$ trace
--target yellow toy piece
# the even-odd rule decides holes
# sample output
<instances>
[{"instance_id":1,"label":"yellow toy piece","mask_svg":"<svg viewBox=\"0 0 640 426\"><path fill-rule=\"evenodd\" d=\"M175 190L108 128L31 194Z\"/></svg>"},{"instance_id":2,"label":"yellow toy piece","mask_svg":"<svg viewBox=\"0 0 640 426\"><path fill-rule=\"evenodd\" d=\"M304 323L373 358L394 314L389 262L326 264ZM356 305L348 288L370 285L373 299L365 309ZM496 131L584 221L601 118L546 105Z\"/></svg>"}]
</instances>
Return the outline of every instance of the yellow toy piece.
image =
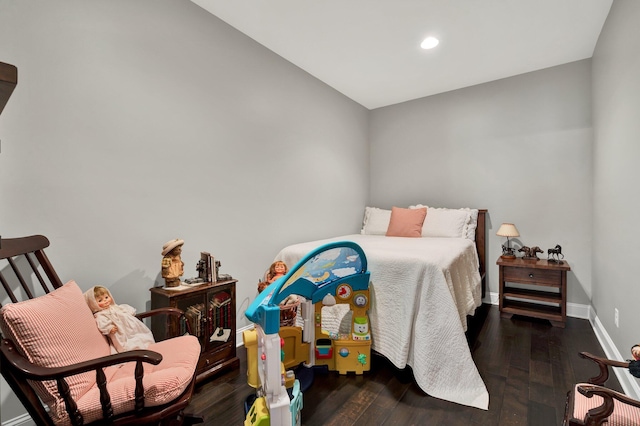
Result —
<instances>
[{"instance_id":1,"label":"yellow toy piece","mask_svg":"<svg viewBox=\"0 0 640 426\"><path fill-rule=\"evenodd\" d=\"M284 372L285 386L288 390L289 389L293 387L296 380L295 374L293 370L288 370Z\"/></svg>"},{"instance_id":2,"label":"yellow toy piece","mask_svg":"<svg viewBox=\"0 0 640 426\"><path fill-rule=\"evenodd\" d=\"M270 421L269 412L267 406L265 398L261 397L256 399L253 404L248 413L245 419L244 426L270 426Z\"/></svg>"},{"instance_id":3,"label":"yellow toy piece","mask_svg":"<svg viewBox=\"0 0 640 426\"><path fill-rule=\"evenodd\" d=\"M243 337L244 345L247 351L247 381L250 386L256 389L260 388L260 382L258 370L258 350L257 333L255 329L243 331Z\"/></svg>"},{"instance_id":4,"label":"yellow toy piece","mask_svg":"<svg viewBox=\"0 0 640 426\"><path fill-rule=\"evenodd\" d=\"M297 367L301 363L310 364L310 344L303 341L302 330L300 327L281 327L279 333L284 342L283 350L284 352L284 358L283 360L285 368L289 369Z\"/></svg>"}]
</instances>

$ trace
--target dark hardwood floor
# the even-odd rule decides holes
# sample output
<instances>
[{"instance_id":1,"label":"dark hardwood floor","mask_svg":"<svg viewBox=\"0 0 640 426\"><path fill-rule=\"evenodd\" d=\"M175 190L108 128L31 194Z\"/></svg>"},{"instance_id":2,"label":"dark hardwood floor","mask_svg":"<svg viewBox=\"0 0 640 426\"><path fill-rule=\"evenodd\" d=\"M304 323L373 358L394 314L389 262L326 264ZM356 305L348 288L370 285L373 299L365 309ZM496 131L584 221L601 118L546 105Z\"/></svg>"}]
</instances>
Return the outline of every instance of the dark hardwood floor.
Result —
<instances>
[{"instance_id":1,"label":"dark hardwood floor","mask_svg":"<svg viewBox=\"0 0 640 426\"><path fill-rule=\"evenodd\" d=\"M476 314L467 334L475 362L489 392L491 402L487 411L467 407L430 397L420 390L414 382L410 368L398 370L381 356L372 355L371 371L361 376L351 375L342 376L335 372L316 375L313 385L303 395L302 421L304 425L498 425L561 425L566 393L577 381L584 381L597 374L597 366L577 356L581 350L605 356L588 321L568 317L565 329L553 327L547 321L515 316L511 319L501 319L497 306L483 305ZM244 421L244 400L254 392L246 383L246 353L242 346L238 351L241 361L239 370L228 372L199 386L188 411L204 416L206 425L241 425ZM607 385L612 388L622 390L613 373Z\"/></svg>"}]
</instances>

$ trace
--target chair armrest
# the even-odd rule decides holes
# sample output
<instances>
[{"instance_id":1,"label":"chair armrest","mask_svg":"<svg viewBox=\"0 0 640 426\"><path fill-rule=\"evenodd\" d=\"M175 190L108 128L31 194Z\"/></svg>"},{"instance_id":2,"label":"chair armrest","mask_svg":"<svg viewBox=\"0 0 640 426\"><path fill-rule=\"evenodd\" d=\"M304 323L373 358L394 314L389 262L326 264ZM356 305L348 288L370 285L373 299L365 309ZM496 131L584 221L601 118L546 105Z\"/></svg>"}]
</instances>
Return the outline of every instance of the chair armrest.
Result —
<instances>
[{"instance_id":1,"label":"chair armrest","mask_svg":"<svg viewBox=\"0 0 640 426\"><path fill-rule=\"evenodd\" d=\"M190 322L186 320L184 313L181 309L168 307L159 308L137 314L136 313L136 317L141 320L145 318L157 315L165 314L166 315L177 317L180 319L184 319L187 330L189 334L192 334Z\"/></svg>"},{"instance_id":2,"label":"chair armrest","mask_svg":"<svg viewBox=\"0 0 640 426\"><path fill-rule=\"evenodd\" d=\"M626 404L636 407L640 408L640 401L632 398L626 395L614 390L604 387L596 385L578 385L578 391L587 397L590 397L595 394L600 396L604 398L614 398Z\"/></svg>"},{"instance_id":3,"label":"chair armrest","mask_svg":"<svg viewBox=\"0 0 640 426\"><path fill-rule=\"evenodd\" d=\"M19 370L22 375L26 378L36 380L52 380L95 370L113 365L129 362L134 362L139 361L156 365L162 361L162 355L156 352L147 350L134 350L98 358L80 363L59 367L44 367L36 365L30 362L17 351L12 341L3 338L0 349L13 368Z\"/></svg>"},{"instance_id":4,"label":"chair armrest","mask_svg":"<svg viewBox=\"0 0 640 426\"><path fill-rule=\"evenodd\" d=\"M629 368L629 362L620 361L612 360L600 357L587 352L581 352L579 355L583 358L588 359L596 363L600 370L600 375L593 377L588 380L589 383L597 385L603 385L608 380L609 374L609 370L607 366Z\"/></svg>"},{"instance_id":5,"label":"chair armrest","mask_svg":"<svg viewBox=\"0 0 640 426\"><path fill-rule=\"evenodd\" d=\"M55 379L58 391L64 402L72 425L80 425L84 423L76 403L73 399L68 385L65 378L77 374L92 371L96 372L96 381L100 394L100 401L104 418L109 421L114 415L111 403L111 398L107 389L107 381L104 372L104 367L127 362L136 362L134 376L136 384L134 400L135 412L140 414L144 408L144 390L143 381L144 371L142 362L158 365L162 360L162 355L156 352L145 350L135 350L111 355L62 367L44 367L35 365L19 354L11 340L3 339L0 348L2 355L9 365L5 367L11 370L14 377L39 381Z\"/></svg>"},{"instance_id":6,"label":"chair armrest","mask_svg":"<svg viewBox=\"0 0 640 426\"><path fill-rule=\"evenodd\" d=\"M135 315L137 318L142 319L156 315L165 314L179 317L184 316L184 312L180 309L176 308L164 307L166 308L159 308L144 312Z\"/></svg>"},{"instance_id":7,"label":"chair armrest","mask_svg":"<svg viewBox=\"0 0 640 426\"><path fill-rule=\"evenodd\" d=\"M611 414L614 410L614 398L625 404L640 408L640 401L632 399L623 394L608 388L596 385L578 385L577 389L583 396L590 398L594 395L597 395L603 398L603 404L588 411L585 416L584 421L585 425L601 425Z\"/></svg>"}]
</instances>

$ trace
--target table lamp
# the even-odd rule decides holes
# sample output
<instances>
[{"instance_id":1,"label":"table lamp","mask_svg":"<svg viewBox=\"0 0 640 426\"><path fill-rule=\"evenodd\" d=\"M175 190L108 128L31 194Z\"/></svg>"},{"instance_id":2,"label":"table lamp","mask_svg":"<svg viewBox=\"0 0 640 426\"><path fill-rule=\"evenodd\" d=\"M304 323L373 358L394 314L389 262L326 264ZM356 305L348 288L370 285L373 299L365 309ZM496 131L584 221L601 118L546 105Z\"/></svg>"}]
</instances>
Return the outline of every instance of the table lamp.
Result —
<instances>
[{"instance_id":1,"label":"table lamp","mask_svg":"<svg viewBox=\"0 0 640 426\"><path fill-rule=\"evenodd\" d=\"M520 236L518 231L514 224L510 223L502 223L498 230L496 235L504 237L507 237L507 244L502 246L503 252L501 258L506 259L515 259L514 250L510 246L509 237L516 237Z\"/></svg>"}]
</instances>

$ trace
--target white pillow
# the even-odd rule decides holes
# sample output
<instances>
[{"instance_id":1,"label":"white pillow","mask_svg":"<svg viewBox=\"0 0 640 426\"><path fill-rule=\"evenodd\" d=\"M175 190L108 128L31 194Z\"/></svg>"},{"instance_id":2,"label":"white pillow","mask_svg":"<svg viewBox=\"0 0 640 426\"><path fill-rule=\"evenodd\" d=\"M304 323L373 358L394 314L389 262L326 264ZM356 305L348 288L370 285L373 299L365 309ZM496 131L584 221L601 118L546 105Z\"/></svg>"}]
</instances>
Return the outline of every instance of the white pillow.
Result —
<instances>
[{"instance_id":1,"label":"white pillow","mask_svg":"<svg viewBox=\"0 0 640 426\"><path fill-rule=\"evenodd\" d=\"M363 227L360 234L367 235L385 235L388 228L391 216L391 210L387 210L373 207L366 207L363 222Z\"/></svg>"},{"instance_id":2,"label":"white pillow","mask_svg":"<svg viewBox=\"0 0 640 426\"><path fill-rule=\"evenodd\" d=\"M470 214L466 211L442 208L436 208L428 207L427 214L423 225L422 236L426 237L466 238L468 223L470 219Z\"/></svg>"},{"instance_id":3,"label":"white pillow","mask_svg":"<svg viewBox=\"0 0 640 426\"><path fill-rule=\"evenodd\" d=\"M478 210L466 208L456 209L428 207L421 204L408 206L413 209L418 208L427 207L427 217L425 219L422 234L423 237L434 237L465 238L475 242L475 231L477 227Z\"/></svg>"},{"instance_id":4,"label":"white pillow","mask_svg":"<svg viewBox=\"0 0 640 426\"><path fill-rule=\"evenodd\" d=\"M411 205L407 208L413 209L424 208L428 208L428 206L426 205L419 204L415 205Z\"/></svg>"},{"instance_id":5,"label":"white pillow","mask_svg":"<svg viewBox=\"0 0 640 426\"><path fill-rule=\"evenodd\" d=\"M475 241L475 235L477 226L479 210L475 209L463 208L459 210L468 211L470 215L470 219L467 226L466 234L466 238L472 241Z\"/></svg>"}]
</instances>

